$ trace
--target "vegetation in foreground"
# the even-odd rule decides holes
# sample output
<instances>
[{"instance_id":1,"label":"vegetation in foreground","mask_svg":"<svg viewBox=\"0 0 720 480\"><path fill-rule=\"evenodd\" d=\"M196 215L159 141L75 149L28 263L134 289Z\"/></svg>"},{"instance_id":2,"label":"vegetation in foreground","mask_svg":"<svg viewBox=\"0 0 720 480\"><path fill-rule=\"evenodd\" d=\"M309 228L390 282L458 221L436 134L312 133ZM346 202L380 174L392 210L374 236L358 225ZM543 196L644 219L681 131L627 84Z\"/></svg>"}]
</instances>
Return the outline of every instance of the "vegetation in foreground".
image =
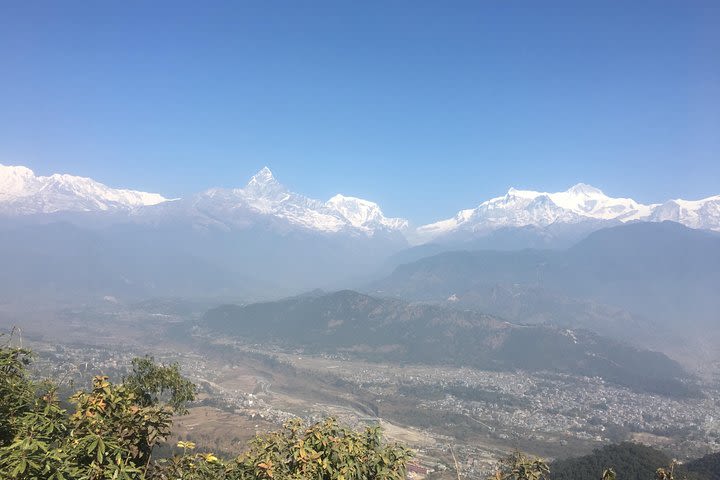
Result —
<instances>
[{"instance_id":1,"label":"vegetation in foreground","mask_svg":"<svg viewBox=\"0 0 720 480\"><path fill-rule=\"evenodd\" d=\"M211 452L197 452L194 442L182 441L176 445L180 452L169 458L154 458L153 453L171 434L172 418L187 412L186 405L195 399L196 386L181 376L178 364L160 366L149 357L133 359L131 373L119 383L113 383L105 376L95 376L90 391L79 391L67 399L67 409L58 394L58 386L50 381L36 382L29 377L27 370L31 357L30 350L5 345L0 347L0 479L96 480L113 479L162 480L328 479L339 480L363 479L392 480L404 479L412 453L405 447L384 442L379 427L370 427L361 432L344 428L331 419L308 426L297 420L289 422L279 431L255 437L246 452L231 460L222 459ZM559 462L552 477L548 465L540 459L530 459L518 452L502 460L491 480L540 480L565 478L615 480L615 470L604 465L616 465L628 473L620 478L651 478L616 460L619 452L630 458L630 464L640 464L649 457L642 447L622 443L574 461ZM675 470L675 464L654 470L656 480L673 480L692 472L691 478L715 479L713 458L707 457L696 470ZM667 464L665 458L651 456L653 460Z\"/></svg>"},{"instance_id":2,"label":"vegetation in foreground","mask_svg":"<svg viewBox=\"0 0 720 480\"><path fill-rule=\"evenodd\" d=\"M246 452L231 461L224 460L209 452L197 453L193 442L179 442L177 446L183 452L168 459L155 459L152 452L170 435L173 415L186 413L186 404L195 398L195 386L181 376L177 365L158 366L149 358L134 359L132 373L116 385L104 376L95 377L91 390L78 392L69 398L71 412L61 406L56 385L50 382L34 382L28 376L26 368L30 361L30 351L20 348L0 347L0 479L96 480L107 479L167 480L172 479L204 480L215 479L239 480L250 479L362 479L395 480L405 478L407 461L412 457L410 451L402 446L385 444L377 426L358 432L344 428L331 419L309 426L297 421L290 422L280 431L255 438Z\"/></svg>"}]
</instances>

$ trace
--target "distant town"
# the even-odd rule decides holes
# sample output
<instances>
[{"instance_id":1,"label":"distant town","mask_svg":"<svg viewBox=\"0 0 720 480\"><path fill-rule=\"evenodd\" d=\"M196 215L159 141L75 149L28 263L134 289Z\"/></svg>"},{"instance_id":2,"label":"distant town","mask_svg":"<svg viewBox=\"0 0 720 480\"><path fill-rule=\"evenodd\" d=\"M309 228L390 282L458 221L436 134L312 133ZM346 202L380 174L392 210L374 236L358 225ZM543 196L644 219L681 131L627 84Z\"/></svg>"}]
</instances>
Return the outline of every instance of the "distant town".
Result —
<instances>
[{"instance_id":1,"label":"distant town","mask_svg":"<svg viewBox=\"0 0 720 480\"><path fill-rule=\"evenodd\" d=\"M387 428L391 439L396 427L416 433L417 442L411 445L419 454L420 462L414 468L429 471L449 468L449 447L463 463L463 471L470 478L479 478L488 473L508 445L555 445L566 449L580 443L589 446L632 439L670 449L688 456L697 456L720 450L720 388L706 385L703 398L672 399L619 387L601 379L549 373L503 372L458 368L415 365L398 366L360 362L341 355L310 355L300 349L289 352L276 347L247 344L225 338L213 338L212 344L237 351L237 361L221 360L210 346L207 352L156 351L156 360L166 363L178 362L186 375L200 386L202 394L196 405L210 406L250 419L278 425L297 415L310 423L331 414L352 427L379 422ZM385 406L410 402L414 413L399 411L387 418L351 402L329 406L301 400L291 409L279 402L270 379L259 374L246 389L234 388L230 379L244 369L243 364L248 355L302 377L342 384L346 392L363 392L372 397L381 413ZM83 345L51 345L40 342L32 345L38 354L35 370L74 385L86 384L93 374L103 373L119 379L127 370L133 357L141 354L141 349ZM448 418L461 418L474 441L466 442L456 436L460 426L444 425ZM425 418L419 422L413 421L412 415Z\"/></svg>"}]
</instances>

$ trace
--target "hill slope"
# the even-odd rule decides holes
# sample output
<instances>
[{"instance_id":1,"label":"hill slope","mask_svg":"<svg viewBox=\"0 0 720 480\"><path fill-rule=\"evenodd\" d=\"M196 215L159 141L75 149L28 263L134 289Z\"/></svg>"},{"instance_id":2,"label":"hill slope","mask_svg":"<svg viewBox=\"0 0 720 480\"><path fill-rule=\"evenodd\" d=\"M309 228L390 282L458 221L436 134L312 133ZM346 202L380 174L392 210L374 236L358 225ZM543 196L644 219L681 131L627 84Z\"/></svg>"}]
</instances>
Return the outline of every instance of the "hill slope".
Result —
<instances>
[{"instance_id":1,"label":"hill slope","mask_svg":"<svg viewBox=\"0 0 720 480\"><path fill-rule=\"evenodd\" d=\"M666 468L672 460L667 454L652 447L630 442L625 442L615 445L609 445L594 451L588 455L556 461L551 464L551 480L598 480L605 468L612 468L616 471L618 478L632 480L645 480L655 478L655 471L659 468ZM720 451L685 463L676 467L675 478L686 478L690 480L720 480Z\"/></svg>"},{"instance_id":2,"label":"hill slope","mask_svg":"<svg viewBox=\"0 0 720 480\"><path fill-rule=\"evenodd\" d=\"M543 326L515 325L487 315L429 305L412 304L395 299L380 299L348 290L335 293L297 297L275 302L253 304L244 306L226 305L208 311L200 324L213 332L264 342L276 342L291 346L299 346L318 352L341 352L389 361L463 365L492 369L549 370L591 376L600 376L610 381L643 390L682 395L692 392L678 380L685 375L681 367L661 353L639 350L591 333Z\"/></svg>"},{"instance_id":3,"label":"hill slope","mask_svg":"<svg viewBox=\"0 0 720 480\"><path fill-rule=\"evenodd\" d=\"M650 327L670 329L680 324L685 333L702 334L717 327L717 313L720 309L720 297L714 292L720 283L720 236L714 233L689 229L673 222L629 224L597 231L571 248L559 251L541 250L503 251L460 251L443 253L397 267L393 273L370 287L368 291L415 300L452 303L465 308L476 308L519 321L544 321L594 329L598 331L636 338Z\"/></svg>"}]
</instances>

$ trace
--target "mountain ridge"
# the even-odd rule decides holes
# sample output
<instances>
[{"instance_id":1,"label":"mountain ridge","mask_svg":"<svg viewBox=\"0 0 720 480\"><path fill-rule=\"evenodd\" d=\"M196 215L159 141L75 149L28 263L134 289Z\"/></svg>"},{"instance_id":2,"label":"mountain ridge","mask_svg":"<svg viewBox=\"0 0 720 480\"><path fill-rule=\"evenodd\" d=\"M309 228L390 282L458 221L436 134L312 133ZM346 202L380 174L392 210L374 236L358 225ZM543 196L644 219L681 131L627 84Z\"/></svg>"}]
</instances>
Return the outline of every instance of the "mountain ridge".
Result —
<instances>
[{"instance_id":1,"label":"mountain ridge","mask_svg":"<svg viewBox=\"0 0 720 480\"><path fill-rule=\"evenodd\" d=\"M493 316L470 311L405 301L396 298L376 297L349 290L327 293L316 293L267 302L244 305L224 305L208 310L198 325L209 333L236 336L254 341L275 342L321 352L340 352L373 360L383 359L431 364L450 364L502 370L553 371L602 377L609 381L634 388L661 393L685 395L692 391L679 380L686 377L681 366L661 353L638 349L586 331L540 325L514 324Z\"/></svg>"},{"instance_id":2,"label":"mountain ridge","mask_svg":"<svg viewBox=\"0 0 720 480\"><path fill-rule=\"evenodd\" d=\"M279 182L267 166L262 168L242 188L211 188L199 193L171 201L160 194L112 188L88 178L62 174L39 176L26 167L0 165L0 215L11 216L68 212L126 212L130 221L159 221L164 216L189 219L204 227L214 226L225 229L244 228L260 222L278 222L288 228L298 228L327 234L400 235L411 244L440 243L455 243L485 238L504 229L534 228L538 237L551 239L558 236L558 230L567 230L559 235L575 239L584 232L618 224L642 221L655 222L670 220L697 229L720 231L720 195L694 200L673 199L659 204L642 204L630 198L606 196L600 189L581 182L564 191L552 193L511 188L504 195L481 202L477 207L461 210L452 217L425 225L412 226L407 219L386 217L377 203L364 199L338 194L325 201L313 199L292 191Z\"/></svg>"},{"instance_id":3,"label":"mountain ridge","mask_svg":"<svg viewBox=\"0 0 720 480\"><path fill-rule=\"evenodd\" d=\"M485 235L503 228L513 227L518 228L530 226L545 228L561 224L578 224L599 221L606 225L643 221L658 222L669 220L694 228L720 231L720 195L692 201L677 199L658 204L642 204L630 198L615 198L607 196L598 188L580 182L565 191L552 193L510 188L506 194L483 202L474 208L461 210L453 217L418 227L417 234L420 243L447 240L455 237Z\"/></svg>"},{"instance_id":4,"label":"mountain ridge","mask_svg":"<svg viewBox=\"0 0 720 480\"><path fill-rule=\"evenodd\" d=\"M292 227L329 234L342 233L364 234L370 236L404 231L408 226L408 220L385 217L379 205L368 200L338 194L324 202L291 191L279 182L267 166L258 171L243 188L211 188L191 196L171 201L159 194L111 188L88 178L62 174L55 174L47 177L37 176L27 167L0 165L0 214L15 216L69 212L101 212L114 209L127 212L131 221L155 220L164 215L192 218L201 225L225 228L244 228L262 218L266 220L275 219Z\"/></svg>"},{"instance_id":5,"label":"mountain ridge","mask_svg":"<svg viewBox=\"0 0 720 480\"><path fill-rule=\"evenodd\" d=\"M718 338L717 313L720 303L714 291L720 282L720 236L716 232L692 229L673 222L631 223L598 230L571 247L560 250L541 249L507 250L467 250L443 251L399 265L391 274L367 287L367 291L412 300L454 305L458 308L473 308L512 319L520 318L558 324L579 325L616 337L635 337L637 343L665 341L668 348L674 348L686 339ZM711 349L702 354L714 355Z\"/></svg>"},{"instance_id":6,"label":"mountain ridge","mask_svg":"<svg viewBox=\"0 0 720 480\"><path fill-rule=\"evenodd\" d=\"M0 164L0 213L30 214L37 213L52 213L64 211L94 211L127 210L142 206L155 205L169 200L159 194L126 189L113 188L89 178L63 174L55 174L48 176L36 176L30 168L19 166L7 166Z\"/></svg>"}]
</instances>

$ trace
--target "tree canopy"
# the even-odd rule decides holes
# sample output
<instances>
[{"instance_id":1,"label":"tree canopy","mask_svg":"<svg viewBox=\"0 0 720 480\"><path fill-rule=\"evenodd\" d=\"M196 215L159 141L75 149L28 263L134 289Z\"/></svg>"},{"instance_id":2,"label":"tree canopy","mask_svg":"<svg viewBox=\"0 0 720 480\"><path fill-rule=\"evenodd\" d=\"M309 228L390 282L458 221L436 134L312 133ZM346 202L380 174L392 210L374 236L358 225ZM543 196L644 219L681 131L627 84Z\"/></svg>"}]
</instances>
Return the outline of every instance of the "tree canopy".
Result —
<instances>
[{"instance_id":1,"label":"tree canopy","mask_svg":"<svg viewBox=\"0 0 720 480\"><path fill-rule=\"evenodd\" d=\"M26 349L0 345L0 479L29 480L41 479L54 480L167 480L174 479L203 480L296 479L307 478L342 480L362 479L389 480L404 480L411 452L402 446L385 444L378 426L359 432L341 426L333 419L307 426L299 420L290 421L280 431L256 437L246 452L231 460L222 459L211 452L196 452L193 442L178 442L177 448L182 450L171 458L153 459L153 449L170 437L173 416L187 412L187 404L195 399L196 386L182 376L178 365L158 365L151 357L135 358L132 363L132 372L120 383L113 383L107 376L95 376L90 390L77 392L69 398L73 411L62 409L56 386L50 382L34 382L27 373L32 353Z\"/></svg>"}]
</instances>

